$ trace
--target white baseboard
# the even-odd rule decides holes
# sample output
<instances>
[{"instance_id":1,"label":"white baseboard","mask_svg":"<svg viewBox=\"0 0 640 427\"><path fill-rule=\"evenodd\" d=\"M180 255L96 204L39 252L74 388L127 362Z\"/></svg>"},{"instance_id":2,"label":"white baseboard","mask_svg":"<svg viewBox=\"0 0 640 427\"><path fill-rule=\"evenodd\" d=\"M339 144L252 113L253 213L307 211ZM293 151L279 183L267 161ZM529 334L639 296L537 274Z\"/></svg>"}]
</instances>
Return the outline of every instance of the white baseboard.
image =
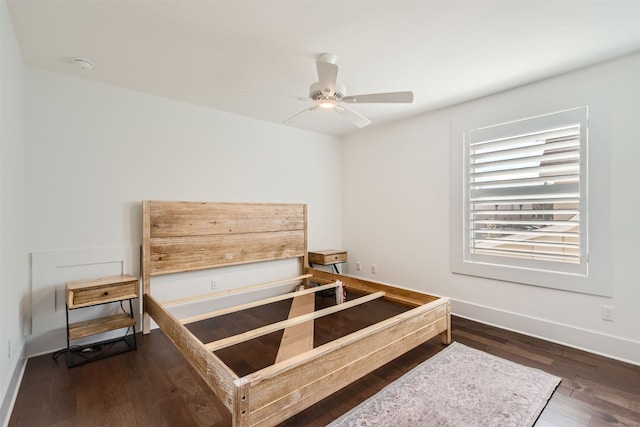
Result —
<instances>
[{"instance_id":1,"label":"white baseboard","mask_svg":"<svg viewBox=\"0 0 640 427\"><path fill-rule=\"evenodd\" d=\"M611 336L598 332L511 312L501 310L464 301L452 299L452 314L465 318L548 341L564 345L635 365L640 365L640 342L620 337Z\"/></svg>"},{"instance_id":2,"label":"white baseboard","mask_svg":"<svg viewBox=\"0 0 640 427\"><path fill-rule=\"evenodd\" d=\"M22 347L16 360L8 380L3 398L0 402L0 425L7 427L18 392L19 388L25 369L27 360L26 355L26 345L23 343Z\"/></svg>"}]
</instances>

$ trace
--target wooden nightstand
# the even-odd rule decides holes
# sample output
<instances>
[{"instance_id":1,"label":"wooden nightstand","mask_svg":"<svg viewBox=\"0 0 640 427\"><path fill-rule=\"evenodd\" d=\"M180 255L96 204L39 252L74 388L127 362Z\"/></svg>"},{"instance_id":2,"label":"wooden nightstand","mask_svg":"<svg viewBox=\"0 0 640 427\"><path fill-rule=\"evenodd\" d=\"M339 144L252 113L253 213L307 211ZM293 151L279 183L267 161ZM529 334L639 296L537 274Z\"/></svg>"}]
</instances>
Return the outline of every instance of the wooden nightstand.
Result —
<instances>
[{"instance_id":1,"label":"wooden nightstand","mask_svg":"<svg viewBox=\"0 0 640 427\"><path fill-rule=\"evenodd\" d=\"M122 275L68 282L66 284L67 351L67 366L71 367L137 348L135 333L136 321L134 317L132 300L139 297L139 279L130 275ZM113 303L119 303L122 309L121 313L73 323L69 321L71 310ZM70 341L81 338L127 327L124 337L72 347ZM129 312L125 311L122 303L128 300ZM106 350L102 350L106 347L110 347Z\"/></svg>"},{"instance_id":2,"label":"wooden nightstand","mask_svg":"<svg viewBox=\"0 0 640 427\"><path fill-rule=\"evenodd\" d=\"M327 265L331 265L335 272L339 274L339 271L336 264L347 262L347 251L331 249L326 250L322 250L310 252L308 254L309 264Z\"/></svg>"}]
</instances>

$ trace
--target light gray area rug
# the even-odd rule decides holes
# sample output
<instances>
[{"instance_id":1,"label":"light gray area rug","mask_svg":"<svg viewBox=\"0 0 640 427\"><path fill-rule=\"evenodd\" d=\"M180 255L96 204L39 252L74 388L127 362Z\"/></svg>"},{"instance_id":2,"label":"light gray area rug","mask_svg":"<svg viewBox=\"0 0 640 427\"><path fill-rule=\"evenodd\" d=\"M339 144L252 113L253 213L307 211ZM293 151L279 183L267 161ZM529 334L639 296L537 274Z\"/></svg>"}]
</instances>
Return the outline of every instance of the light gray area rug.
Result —
<instances>
[{"instance_id":1,"label":"light gray area rug","mask_svg":"<svg viewBox=\"0 0 640 427\"><path fill-rule=\"evenodd\" d=\"M511 426L516 427L533 425L560 382L560 378L536 369L526 367L455 342L448 347L404 375L361 404L330 424L331 427L380 426L404 427L409 426L449 426L453 427L474 426Z\"/></svg>"}]
</instances>

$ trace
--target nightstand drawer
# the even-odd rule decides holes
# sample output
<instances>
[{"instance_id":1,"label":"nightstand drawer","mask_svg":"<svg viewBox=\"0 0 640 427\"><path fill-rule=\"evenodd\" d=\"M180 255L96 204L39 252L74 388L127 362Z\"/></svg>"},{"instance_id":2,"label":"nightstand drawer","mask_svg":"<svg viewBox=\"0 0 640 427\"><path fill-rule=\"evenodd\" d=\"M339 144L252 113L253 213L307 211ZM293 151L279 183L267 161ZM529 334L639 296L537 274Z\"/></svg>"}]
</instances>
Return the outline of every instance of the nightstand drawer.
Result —
<instances>
[{"instance_id":1,"label":"nightstand drawer","mask_svg":"<svg viewBox=\"0 0 640 427\"><path fill-rule=\"evenodd\" d=\"M139 294L139 284L138 279L132 276L113 276L97 280L94 279L85 281L68 282L66 287L67 297L67 302L69 309L84 307L132 298L137 298Z\"/></svg>"},{"instance_id":2,"label":"nightstand drawer","mask_svg":"<svg viewBox=\"0 0 640 427\"><path fill-rule=\"evenodd\" d=\"M325 265L329 265L338 263L342 263L347 261L347 251L335 250L320 250L322 251L308 252L309 262L313 264Z\"/></svg>"}]
</instances>

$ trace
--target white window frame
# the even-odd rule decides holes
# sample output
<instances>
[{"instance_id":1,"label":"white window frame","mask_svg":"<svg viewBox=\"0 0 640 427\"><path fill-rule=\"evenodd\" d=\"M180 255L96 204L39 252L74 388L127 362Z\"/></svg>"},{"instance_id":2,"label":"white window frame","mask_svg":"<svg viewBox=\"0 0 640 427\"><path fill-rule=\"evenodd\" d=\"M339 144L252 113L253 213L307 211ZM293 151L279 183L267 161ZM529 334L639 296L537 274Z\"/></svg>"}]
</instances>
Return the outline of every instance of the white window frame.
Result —
<instances>
[{"instance_id":1,"label":"white window frame","mask_svg":"<svg viewBox=\"0 0 640 427\"><path fill-rule=\"evenodd\" d=\"M505 122L495 125L468 127L460 126L452 128L452 153L451 164L452 168L451 209L451 268L454 273L463 274L511 282L599 295L610 295L609 287L590 277L589 246L589 218L588 193L589 171L588 162L589 126L589 110L587 106ZM470 138L499 138L524 134L576 123L580 126L580 262L576 264L475 254L471 253L469 224L470 216L469 183L470 179L469 158L469 148Z\"/></svg>"}]
</instances>

